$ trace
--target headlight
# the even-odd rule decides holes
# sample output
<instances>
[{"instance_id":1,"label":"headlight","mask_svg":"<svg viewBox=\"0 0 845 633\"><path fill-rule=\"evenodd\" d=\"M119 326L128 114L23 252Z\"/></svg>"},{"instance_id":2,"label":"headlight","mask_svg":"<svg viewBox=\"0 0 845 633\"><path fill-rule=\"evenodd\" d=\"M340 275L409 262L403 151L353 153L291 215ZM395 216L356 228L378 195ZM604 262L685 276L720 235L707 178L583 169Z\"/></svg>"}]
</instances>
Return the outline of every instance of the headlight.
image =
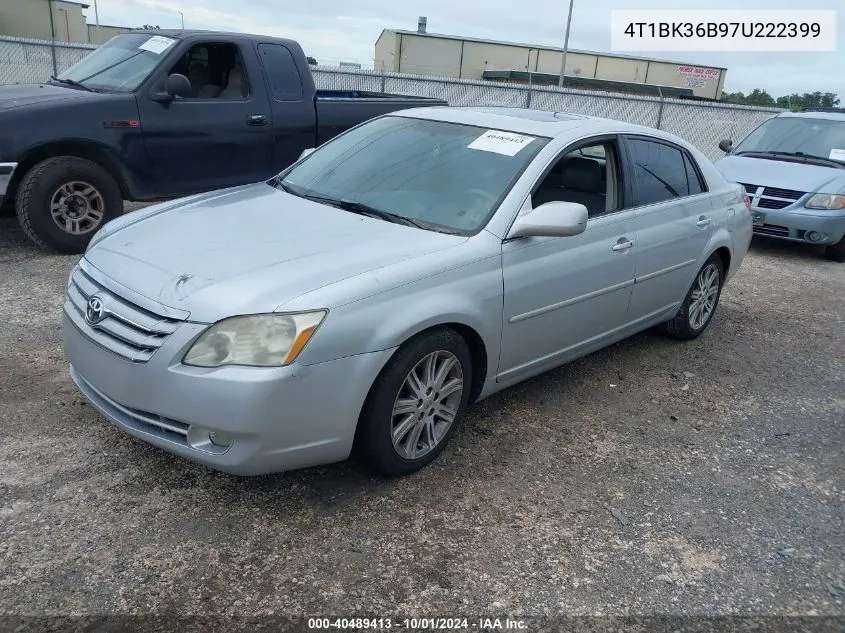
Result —
<instances>
[{"instance_id":1,"label":"headlight","mask_svg":"<svg viewBox=\"0 0 845 633\"><path fill-rule=\"evenodd\" d=\"M845 209L845 195L823 194L814 194L806 203L804 207L814 209L821 209L834 210Z\"/></svg>"},{"instance_id":2,"label":"headlight","mask_svg":"<svg viewBox=\"0 0 845 633\"><path fill-rule=\"evenodd\" d=\"M267 314L231 317L218 322L206 330L195 342L183 359L183 364L204 367L217 367L225 365L241 365L261 367L278 367L290 364L295 360L324 319L328 312L321 310L306 313L288 314Z\"/></svg>"}]
</instances>

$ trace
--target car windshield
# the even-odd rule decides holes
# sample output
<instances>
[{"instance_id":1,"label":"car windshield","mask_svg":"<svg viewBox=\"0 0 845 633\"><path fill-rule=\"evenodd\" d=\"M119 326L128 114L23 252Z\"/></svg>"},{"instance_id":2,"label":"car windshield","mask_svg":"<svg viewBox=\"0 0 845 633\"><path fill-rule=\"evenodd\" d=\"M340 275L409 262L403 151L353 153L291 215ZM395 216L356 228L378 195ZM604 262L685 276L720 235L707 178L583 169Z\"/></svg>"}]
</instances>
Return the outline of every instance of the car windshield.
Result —
<instances>
[{"instance_id":1,"label":"car windshield","mask_svg":"<svg viewBox=\"0 0 845 633\"><path fill-rule=\"evenodd\" d=\"M803 117L776 117L767 121L751 133L736 147L732 153L751 152L783 152L793 154L801 154L839 161L845 164L845 120L837 120Z\"/></svg>"},{"instance_id":2,"label":"car windshield","mask_svg":"<svg viewBox=\"0 0 845 633\"><path fill-rule=\"evenodd\" d=\"M413 220L432 228L471 234L484 226L512 185L548 139L447 122L388 116L371 121L340 136L320 148L282 176L281 183L288 191L298 195L343 201L347 208L357 204Z\"/></svg>"},{"instance_id":3,"label":"car windshield","mask_svg":"<svg viewBox=\"0 0 845 633\"><path fill-rule=\"evenodd\" d=\"M131 33L116 36L58 76L59 81L78 83L92 90L126 92L134 91L149 75L156 66L164 53L176 40L162 36L138 33Z\"/></svg>"}]
</instances>

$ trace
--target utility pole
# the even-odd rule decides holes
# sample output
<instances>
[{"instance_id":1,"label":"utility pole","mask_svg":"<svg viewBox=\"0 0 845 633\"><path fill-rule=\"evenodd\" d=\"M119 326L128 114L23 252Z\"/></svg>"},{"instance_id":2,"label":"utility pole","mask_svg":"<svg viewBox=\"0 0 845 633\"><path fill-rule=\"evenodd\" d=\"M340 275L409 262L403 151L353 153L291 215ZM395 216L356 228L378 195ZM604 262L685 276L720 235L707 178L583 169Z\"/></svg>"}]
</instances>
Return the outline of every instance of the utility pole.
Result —
<instances>
[{"instance_id":1,"label":"utility pole","mask_svg":"<svg viewBox=\"0 0 845 633\"><path fill-rule=\"evenodd\" d=\"M559 82L559 87L562 87L564 82L564 77L566 62L570 29L574 0L570 0L569 5L568 17L566 27L565 39L561 67Z\"/></svg>"},{"instance_id":2,"label":"utility pole","mask_svg":"<svg viewBox=\"0 0 845 633\"><path fill-rule=\"evenodd\" d=\"M93 1L95 13L95 21L96 29L95 27L96 39L98 41L94 42L98 45L101 44L100 37L100 25L99 20L97 0Z\"/></svg>"},{"instance_id":3,"label":"utility pole","mask_svg":"<svg viewBox=\"0 0 845 633\"><path fill-rule=\"evenodd\" d=\"M177 13L179 13L181 18L181 29L184 30L185 28L184 19L184 15L181 11Z\"/></svg>"}]
</instances>

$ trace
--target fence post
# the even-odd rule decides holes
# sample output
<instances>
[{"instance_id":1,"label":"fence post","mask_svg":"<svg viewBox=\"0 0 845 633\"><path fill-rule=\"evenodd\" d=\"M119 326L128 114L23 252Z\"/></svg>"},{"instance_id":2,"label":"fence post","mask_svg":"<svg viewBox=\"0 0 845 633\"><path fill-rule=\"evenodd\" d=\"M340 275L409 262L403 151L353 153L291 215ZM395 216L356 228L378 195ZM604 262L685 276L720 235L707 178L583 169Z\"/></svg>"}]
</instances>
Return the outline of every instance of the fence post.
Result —
<instances>
[{"instance_id":1,"label":"fence post","mask_svg":"<svg viewBox=\"0 0 845 633\"><path fill-rule=\"evenodd\" d=\"M382 66L381 73L381 85L380 92L384 93L386 88L386 77L384 68Z\"/></svg>"},{"instance_id":2,"label":"fence post","mask_svg":"<svg viewBox=\"0 0 845 633\"><path fill-rule=\"evenodd\" d=\"M657 124L656 127L659 131L661 129L661 125L664 105L664 98L661 90L659 86L657 87L660 99Z\"/></svg>"}]
</instances>

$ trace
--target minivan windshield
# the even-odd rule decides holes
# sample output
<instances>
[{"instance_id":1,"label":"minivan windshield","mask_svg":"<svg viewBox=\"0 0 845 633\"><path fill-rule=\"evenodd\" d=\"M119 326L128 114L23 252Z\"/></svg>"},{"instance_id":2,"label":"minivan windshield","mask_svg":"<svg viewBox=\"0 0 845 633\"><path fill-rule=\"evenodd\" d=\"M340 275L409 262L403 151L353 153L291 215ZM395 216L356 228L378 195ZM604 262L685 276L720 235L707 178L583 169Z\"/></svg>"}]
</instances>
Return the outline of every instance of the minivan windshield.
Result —
<instances>
[{"instance_id":1,"label":"minivan windshield","mask_svg":"<svg viewBox=\"0 0 845 633\"><path fill-rule=\"evenodd\" d=\"M324 145L282 176L278 184L291 193L387 220L392 216L426 228L464 234L478 231L486 224L507 191L549 139L453 123L396 116L386 116L357 127Z\"/></svg>"},{"instance_id":2,"label":"minivan windshield","mask_svg":"<svg viewBox=\"0 0 845 633\"><path fill-rule=\"evenodd\" d=\"M130 92L136 89L149 75L158 64L162 56L177 40L168 37L139 33L129 33L116 36L62 73L57 78L58 83L79 84L91 90L110 92Z\"/></svg>"},{"instance_id":3,"label":"minivan windshield","mask_svg":"<svg viewBox=\"0 0 845 633\"><path fill-rule=\"evenodd\" d=\"M785 116L769 119L745 138L731 153L736 154L748 152L774 152L815 157L845 163L845 120L837 120L818 118Z\"/></svg>"}]
</instances>

